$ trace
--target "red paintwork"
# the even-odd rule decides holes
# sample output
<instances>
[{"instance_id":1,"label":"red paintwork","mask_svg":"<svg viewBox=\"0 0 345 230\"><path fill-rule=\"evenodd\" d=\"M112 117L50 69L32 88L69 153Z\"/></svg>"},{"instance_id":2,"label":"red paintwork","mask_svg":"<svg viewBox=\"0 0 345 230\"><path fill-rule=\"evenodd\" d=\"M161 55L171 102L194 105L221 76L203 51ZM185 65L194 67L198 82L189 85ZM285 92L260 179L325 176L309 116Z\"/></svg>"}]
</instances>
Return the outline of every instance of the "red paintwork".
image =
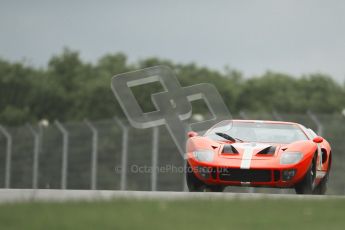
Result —
<instances>
[{"instance_id":1,"label":"red paintwork","mask_svg":"<svg viewBox=\"0 0 345 230\"><path fill-rule=\"evenodd\" d=\"M251 182L249 186L280 187L292 187L301 180L302 180L309 167L314 156L318 149L317 143L315 143L311 137L309 140L293 142L289 144L277 143L271 143L270 145L277 145L276 152L272 155L256 155L256 153L263 149L254 149L252 158L251 160L250 169L265 169L274 170L295 169L298 171L291 181L281 181L281 177L279 181L273 181L273 176L271 182ZM187 141L186 149L187 155L187 160L194 171L197 166L212 167L219 167L240 168L242 157L245 150L240 146L246 143L223 141L215 141L203 136L196 136L192 135ZM289 165L280 165L280 157L284 149L287 149L284 151L299 151L303 153L303 157L302 160L295 164ZM193 151L204 149L215 151L215 159L211 162L200 162L195 159L193 155ZM212 184L235 185L240 186L242 182L230 181L221 181L217 172L217 179L212 179L214 178L205 179L197 173L195 173L198 178L207 184ZM322 138L322 141L319 146L327 151L327 160L322 164L322 168L317 172L327 172L330 168L329 163L331 151L331 148L328 142ZM237 155L225 155L221 154L224 144L234 144L239 152ZM266 121L259 121L274 124L280 124L285 123L298 125L305 134L306 132L302 126L296 123L288 122ZM256 122L258 121L246 120L234 120L233 122ZM323 176L319 176L316 180L316 185L319 183ZM316 141L320 141L319 137ZM316 161L319 162L319 157Z\"/></svg>"},{"instance_id":2,"label":"red paintwork","mask_svg":"<svg viewBox=\"0 0 345 230\"><path fill-rule=\"evenodd\" d=\"M197 132L191 131L189 132L187 133L189 134L187 134L189 138L192 137L196 136L199 134Z\"/></svg>"},{"instance_id":3,"label":"red paintwork","mask_svg":"<svg viewBox=\"0 0 345 230\"><path fill-rule=\"evenodd\" d=\"M319 136L316 137L312 140L316 143L322 143L323 142L323 138Z\"/></svg>"}]
</instances>

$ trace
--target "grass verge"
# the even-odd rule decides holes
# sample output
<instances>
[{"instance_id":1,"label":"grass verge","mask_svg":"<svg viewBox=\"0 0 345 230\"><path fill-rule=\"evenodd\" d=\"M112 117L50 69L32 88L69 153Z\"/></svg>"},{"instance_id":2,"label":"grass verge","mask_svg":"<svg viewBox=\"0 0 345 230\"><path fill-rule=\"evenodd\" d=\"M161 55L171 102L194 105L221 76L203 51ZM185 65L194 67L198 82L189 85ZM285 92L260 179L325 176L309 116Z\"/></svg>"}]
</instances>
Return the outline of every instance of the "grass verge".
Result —
<instances>
[{"instance_id":1,"label":"grass verge","mask_svg":"<svg viewBox=\"0 0 345 230\"><path fill-rule=\"evenodd\" d=\"M170 229L174 230L181 229L255 229L259 230L280 229L344 229L345 223L345 199L317 200L238 200L187 200L169 201L147 200L121 200L86 202L71 202L55 203L39 202L4 204L0 205L0 229L24 229L28 230L35 229L71 229L75 230L100 229L148 229L153 230Z\"/></svg>"}]
</instances>

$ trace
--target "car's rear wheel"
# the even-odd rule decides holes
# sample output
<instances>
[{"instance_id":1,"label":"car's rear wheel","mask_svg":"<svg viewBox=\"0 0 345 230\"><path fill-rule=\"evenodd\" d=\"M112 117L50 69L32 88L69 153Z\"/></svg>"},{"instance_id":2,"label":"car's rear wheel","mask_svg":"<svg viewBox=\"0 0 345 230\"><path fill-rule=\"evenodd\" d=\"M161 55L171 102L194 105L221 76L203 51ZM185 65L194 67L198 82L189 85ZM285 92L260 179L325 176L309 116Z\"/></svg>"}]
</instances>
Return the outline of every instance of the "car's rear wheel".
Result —
<instances>
[{"instance_id":1,"label":"car's rear wheel","mask_svg":"<svg viewBox=\"0 0 345 230\"><path fill-rule=\"evenodd\" d=\"M186 178L187 186L190 192L223 192L223 191L225 188L225 186L219 185L207 185L197 178L194 173L187 161L186 168Z\"/></svg>"},{"instance_id":2,"label":"car's rear wheel","mask_svg":"<svg viewBox=\"0 0 345 230\"><path fill-rule=\"evenodd\" d=\"M308 169L303 179L295 186L295 190L297 194L311 194L313 193L316 175L316 158L314 155L314 157L309 168Z\"/></svg>"}]
</instances>

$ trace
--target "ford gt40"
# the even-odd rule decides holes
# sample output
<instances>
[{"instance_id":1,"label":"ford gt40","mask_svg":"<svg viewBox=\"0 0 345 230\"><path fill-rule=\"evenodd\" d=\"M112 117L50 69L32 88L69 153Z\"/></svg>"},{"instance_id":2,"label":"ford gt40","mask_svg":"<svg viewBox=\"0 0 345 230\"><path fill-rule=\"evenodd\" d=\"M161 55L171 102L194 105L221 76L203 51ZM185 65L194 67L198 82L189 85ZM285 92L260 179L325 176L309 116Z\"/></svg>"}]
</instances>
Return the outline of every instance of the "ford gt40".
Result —
<instances>
[{"instance_id":1,"label":"ford gt40","mask_svg":"<svg viewBox=\"0 0 345 230\"><path fill-rule=\"evenodd\" d=\"M325 194L331 166L332 155L330 144L323 138L319 136L312 130L300 124L289 122L263 121L253 120L225 120L215 125L202 135L192 131L188 133L188 137L186 149L186 179L189 191L207 191L222 192L226 186L241 186L287 188L294 188L297 194Z\"/></svg>"}]
</instances>

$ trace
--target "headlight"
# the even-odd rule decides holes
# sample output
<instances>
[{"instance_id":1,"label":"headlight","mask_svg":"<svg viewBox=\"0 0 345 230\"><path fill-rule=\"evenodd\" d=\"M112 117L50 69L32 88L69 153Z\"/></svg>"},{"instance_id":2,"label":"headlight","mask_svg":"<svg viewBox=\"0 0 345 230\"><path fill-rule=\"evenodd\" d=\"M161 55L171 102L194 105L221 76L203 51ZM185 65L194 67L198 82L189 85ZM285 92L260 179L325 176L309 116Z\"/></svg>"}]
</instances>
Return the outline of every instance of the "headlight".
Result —
<instances>
[{"instance_id":1,"label":"headlight","mask_svg":"<svg viewBox=\"0 0 345 230\"><path fill-rule=\"evenodd\" d=\"M209 162L213 161L214 157L214 152L211 150L196 150L198 151L194 151L193 154L196 159L201 162Z\"/></svg>"},{"instance_id":2,"label":"headlight","mask_svg":"<svg viewBox=\"0 0 345 230\"><path fill-rule=\"evenodd\" d=\"M280 164L293 164L297 163L302 159L303 155L301 152L284 152L281 157L280 160Z\"/></svg>"}]
</instances>

